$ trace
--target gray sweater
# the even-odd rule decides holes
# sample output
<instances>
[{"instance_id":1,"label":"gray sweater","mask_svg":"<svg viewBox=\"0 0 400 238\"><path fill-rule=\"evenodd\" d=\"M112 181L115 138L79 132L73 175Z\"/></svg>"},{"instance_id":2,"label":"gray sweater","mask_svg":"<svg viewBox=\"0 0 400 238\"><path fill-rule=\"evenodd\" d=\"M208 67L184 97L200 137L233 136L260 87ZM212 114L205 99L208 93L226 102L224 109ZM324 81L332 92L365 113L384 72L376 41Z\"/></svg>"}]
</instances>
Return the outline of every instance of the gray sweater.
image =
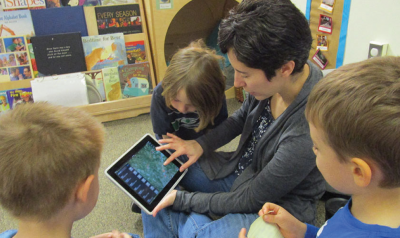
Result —
<instances>
[{"instance_id":1,"label":"gray sweater","mask_svg":"<svg viewBox=\"0 0 400 238\"><path fill-rule=\"evenodd\" d=\"M324 179L316 167L315 156L312 150L312 142L310 137L308 124L305 118L304 113L308 96L312 88L322 77L321 71L313 63L309 62L310 74L298 95L285 111L273 122L259 140L254 150L253 161L234 182L230 192L207 193L178 191L173 207L174 210L223 216L229 213L257 213L266 202L272 202L282 206L302 222L315 224L316 204L325 190ZM205 173L211 180L225 177L234 171L245 148L246 142L250 137L255 123L266 106L267 100L258 101L250 95L242 106L230 117L217 127L196 140L202 147L204 152L198 161ZM241 133L241 136L237 150L233 152L214 152L220 147L228 143Z\"/></svg>"}]
</instances>

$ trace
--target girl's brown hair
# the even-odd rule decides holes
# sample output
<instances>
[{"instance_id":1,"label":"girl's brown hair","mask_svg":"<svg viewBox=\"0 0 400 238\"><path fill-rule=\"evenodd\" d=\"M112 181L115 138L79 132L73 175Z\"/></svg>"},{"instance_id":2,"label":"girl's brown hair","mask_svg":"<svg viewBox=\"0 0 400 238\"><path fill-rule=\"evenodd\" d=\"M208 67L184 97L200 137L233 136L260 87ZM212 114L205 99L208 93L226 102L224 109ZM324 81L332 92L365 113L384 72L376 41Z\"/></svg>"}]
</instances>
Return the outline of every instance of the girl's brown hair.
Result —
<instances>
[{"instance_id":1,"label":"girl's brown hair","mask_svg":"<svg viewBox=\"0 0 400 238\"><path fill-rule=\"evenodd\" d=\"M204 129L210 124L214 124L214 118L219 114L224 100L225 82L225 77L221 69L224 59L222 56L218 56L214 51L206 47L202 39L193 42L187 47L181 49L173 56L164 78L162 82L163 92L167 106L171 108L171 102L176 96L179 90L183 89L191 102L198 112L200 121L199 126L194 130L197 132Z\"/></svg>"}]
</instances>

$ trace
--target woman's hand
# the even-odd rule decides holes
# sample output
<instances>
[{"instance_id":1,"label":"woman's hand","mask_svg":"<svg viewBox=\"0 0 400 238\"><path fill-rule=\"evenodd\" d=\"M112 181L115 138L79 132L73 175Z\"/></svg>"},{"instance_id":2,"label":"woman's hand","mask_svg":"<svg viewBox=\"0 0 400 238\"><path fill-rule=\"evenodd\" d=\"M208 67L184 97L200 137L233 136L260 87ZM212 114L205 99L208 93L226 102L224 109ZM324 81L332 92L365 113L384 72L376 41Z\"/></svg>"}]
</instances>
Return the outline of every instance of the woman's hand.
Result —
<instances>
[{"instance_id":1,"label":"woman's hand","mask_svg":"<svg viewBox=\"0 0 400 238\"><path fill-rule=\"evenodd\" d=\"M157 217L156 216L158 212L166 207L173 205L174 201L175 201L176 197L177 190L174 190L169 193L169 194L165 196L163 200L154 208L153 213L153 217Z\"/></svg>"},{"instance_id":2,"label":"woman's hand","mask_svg":"<svg viewBox=\"0 0 400 238\"><path fill-rule=\"evenodd\" d=\"M266 203L259 212L259 216L263 217L264 222L273 223L277 225L282 235L286 238L304 238L307 229L307 225L301 222L283 208L275 204L271 203Z\"/></svg>"},{"instance_id":3,"label":"woman's hand","mask_svg":"<svg viewBox=\"0 0 400 238\"><path fill-rule=\"evenodd\" d=\"M165 144L155 148L159 151L168 149L172 149L176 151L164 162L164 166L168 164L176 158L182 155L187 155L188 159L189 160L180 167L180 171L182 172L190 166L196 162L203 153L203 150L201 146L194 140L183 140L177 136L173 134L169 133L167 133L168 139L163 139L159 140L160 143Z\"/></svg>"}]
</instances>

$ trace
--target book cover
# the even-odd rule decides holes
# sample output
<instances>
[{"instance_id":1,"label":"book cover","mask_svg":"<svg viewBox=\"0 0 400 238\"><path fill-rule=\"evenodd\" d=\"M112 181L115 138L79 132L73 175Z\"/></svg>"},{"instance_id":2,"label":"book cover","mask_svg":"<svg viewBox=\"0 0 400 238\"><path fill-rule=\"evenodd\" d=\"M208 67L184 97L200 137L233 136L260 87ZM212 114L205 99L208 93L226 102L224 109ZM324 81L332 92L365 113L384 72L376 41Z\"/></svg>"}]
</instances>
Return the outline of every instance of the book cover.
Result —
<instances>
[{"instance_id":1,"label":"book cover","mask_svg":"<svg viewBox=\"0 0 400 238\"><path fill-rule=\"evenodd\" d=\"M90 79L92 81L96 88L99 92L101 96L103 101L107 100L106 99L103 80L103 75L101 70L95 70L93 71L88 71L84 72L86 78Z\"/></svg>"},{"instance_id":2,"label":"book cover","mask_svg":"<svg viewBox=\"0 0 400 238\"><path fill-rule=\"evenodd\" d=\"M150 76L150 66L148 62L139 63L121 66L118 67L120 82L122 95L123 98L143 96L146 95L151 94L153 87L152 82Z\"/></svg>"},{"instance_id":3,"label":"book cover","mask_svg":"<svg viewBox=\"0 0 400 238\"><path fill-rule=\"evenodd\" d=\"M145 47L144 42L142 39L141 41L137 41L127 42L125 44L126 49L127 59L128 64L132 64L136 63L147 62Z\"/></svg>"},{"instance_id":4,"label":"book cover","mask_svg":"<svg viewBox=\"0 0 400 238\"><path fill-rule=\"evenodd\" d=\"M6 92L8 91L0 91L0 116L2 112L5 112L11 109L8 99L7 93Z\"/></svg>"},{"instance_id":5,"label":"book cover","mask_svg":"<svg viewBox=\"0 0 400 238\"><path fill-rule=\"evenodd\" d=\"M15 81L28 79L32 79L32 70L31 63L29 55L27 48L27 42L26 37L22 36L15 36L11 37L0 37L0 46L1 50L0 57L0 82Z\"/></svg>"},{"instance_id":6,"label":"book cover","mask_svg":"<svg viewBox=\"0 0 400 238\"><path fill-rule=\"evenodd\" d=\"M116 67L109 67L111 68L106 68L102 69L103 79L105 92L107 101L111 101L121 99L122 97L120 82L118 72L118 68Z\"/></svg>"},{"instance_id":7,"label":"book cover","mask_svg":"<svg viewBox=\"0 0 400 238\"><path fill-rule=\"evenodd\" d=\"M33 49L35 56L37 68L40 74L46 75L63 74L86 71L86 66L81 37L80 33L76 32L77 33L68 33L43 36L36 36L31 38Z\"/></svg>"},{"instance_id":8,"label":"book cover","mask_svg":"<svg viewBox=\"0 0 400 238\"><path fill-rule=\"evenodd\" d=\"M127 4L138 3L138 0L101 0L101 5L105 6L108 5L116 5Z\"/></svg>"},{"instance_id":9,"label":"book cover","mask_svg":"<svg viewBox=\"0 0 400 238\"><path fill-rule=\"evenodd\" d=\"M33 75L34 78L38 77L38 72L37 68L36 61L34 53L32 44L30 42L28 45L28 51L31 63Z\"/></svg>"},{"instance_id":10,"label":"book cover","mask_svg":"<svg viewBox=\"0 0 400 238\"><path fill-rule=\"evenodd\" d=\"M7 90L7 94L9 105L10 103L10 108L12 109L21 104L31 103L34 102L32 94L32 88L21 88L19 89Z\"/></svg>"},{"instance_id":11,"label":"book cover","mask_svg":"<svg viewBox=\"0 0 400 238\"><path fill-rule=\"evenodd\" d=\"M123 5L105 6L99 7L95 7L95 12L97 23L98 31L100 35L112 33L121 32L125 34L129 34L142 33L142 20L141 18L139 4L127 4Z\"/></svg>"},{"instance_id":12,"label":"book cover","mask_svg":"<svg viewBox=\"0 0 400 238\"><path fill-rule=\"evenodd\" d=\"M20 10L16 11L0 12L0 35L1 37L18 35L23 35L27 37L28 39L33 36L35 35L34 29L32 21L31 14L29 10Z\"/></svg>"},{"instance_id":13,"label":"book cover","mask_svg":"<svg viewBox=\"0 0 400 238\"><path fill-rule=\"evenodd\" d=\"M83 7L84 6L77 6L73 7L59 7L42 9L38 9L34 11L31 11L32 20L36 36L43 36L71 32L80 32L82 36L87 36L88 34Z\"/></svg>"},{"instance_id":14,"label":"book cover","mask_svg":"<svg viewBox=\"0 0 400 238\"><path fill-rule=\"evenodd\" d=\"M125 45L124 37L122 33L115 33L113 34L101 35L82 37L82 41L83 45L87 71L101 69L109 67L115 67L127 64L126 52Z\"/></svg>"},{"instance_id":15,"label":"book cover","mask_svg":"<svg viewBox=\"0 0 400 238\"><path fill-rule=\"evenodd\" d=\"M55 8L62 7L61 0L46 0L46 8Z\"/></svg>"},{"instance_id":16,"label":"book cover","mask_svg":"<svg viewBox=\"0 0 400 238\"><path fill-rule=\"evenodd\" d=\"M100 0L61 0L62 7L63 6L94 6L101 5L101 4Z\"/></svg>"},{"instance_id":17,"label":"book cover","mask_svg":"<svg viewBox=\"0 0 400 238\"><path fill-rule=\"evenodd\" d=\"M3 11L13 11L17 10L28 9L28 0L1 0L1 5L3 9Z\"/></svg>"},{"instance_id":18,"label":"book cover","mask_svg":"<svg viewBox=\"0 0 400 238\"><path fill-rule=\"evenodd\" d=\"M27 0L28 2L28 7L30 10L45 9L46 7L46 1L44 0Z\"/></svg>"}]
</instances>

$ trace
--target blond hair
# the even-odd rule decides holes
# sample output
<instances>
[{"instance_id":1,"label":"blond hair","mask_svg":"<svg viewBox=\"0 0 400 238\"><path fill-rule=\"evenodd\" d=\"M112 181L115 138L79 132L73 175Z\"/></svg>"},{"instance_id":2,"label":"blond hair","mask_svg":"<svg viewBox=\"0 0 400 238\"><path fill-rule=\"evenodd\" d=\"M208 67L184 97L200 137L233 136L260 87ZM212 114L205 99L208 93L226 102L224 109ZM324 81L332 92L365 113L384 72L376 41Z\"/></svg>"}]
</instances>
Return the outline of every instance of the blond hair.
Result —
<instances>
[{"instance_id":1,"label":"blond hair","mask_svg":"<svg viewBox=\"0 0 400 238\"><path fill-rule=\"evenodd\" d=\"M210 124L214 124L214 119L219 113L224 101L225 81L225 77L219 64L223 65L224 57L216 55L215 51L207 48L202 40L193 42L187 47L179 50L172 58L170 64L162 81L163 93L167 106L171 108L171 102L176 96L179 90L184 89L188 98L199 114L199 126L194 130L197 132L205 128Z\"/></svg>"},{"instance_id":2,"label":"blond hair","mask_svg":"<svg viewBox=\"0 0 400 238\"><path fill-rule=\"evenodd\" d=\"M88 114L78 109L53 105L45 103L34 103L30 104L23 104L4 114L0 118L0 156L0 204L15 217L42 220L49 219L66 205L77 185L89 176L95 173L99 165L102 147L104 142L104 130L102 124Z\"/></svg>"},{"instance_id":3,"label":"blond hair","mask_svg":"<svg viewBox=\"0 0 400 238\"><path fill-rule=\"evenodd\" d=\"M381 57L343 66L330 73L315 86L309 96L306 111L307 120L325 133L326 142L336 151L342 162L349 158L357 157L366 159L370 162L376 164L384 174L384 179L380 182L381 187L391 188L400 186L400 61L400 57Z\"/></svg>"}]
</instances>

